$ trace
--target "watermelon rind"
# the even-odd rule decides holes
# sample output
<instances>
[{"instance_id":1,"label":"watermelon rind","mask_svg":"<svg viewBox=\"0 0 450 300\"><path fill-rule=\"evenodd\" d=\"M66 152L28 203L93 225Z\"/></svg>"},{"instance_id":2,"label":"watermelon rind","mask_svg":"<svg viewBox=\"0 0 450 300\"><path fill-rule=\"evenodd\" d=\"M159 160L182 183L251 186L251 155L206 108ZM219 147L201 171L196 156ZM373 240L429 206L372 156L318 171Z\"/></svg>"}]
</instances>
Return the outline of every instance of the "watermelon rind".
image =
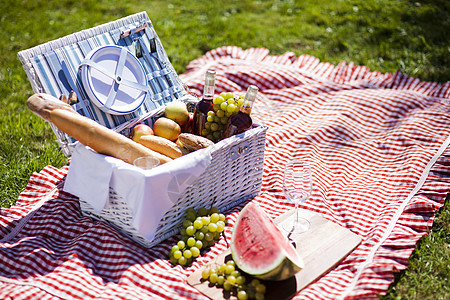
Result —
<instances>
[{"instance_id":1,"label":"watermelon rind","mask_svg":"<svg viewBox=\"0 0 450 300\"><path fill-rule=\"evenodd\" d=\"M287 239L280 231L273 222L270 217L265 214L264 210L254 203L250 202L243 209L239 215L232 233L230 246L232 257L236 264L242 271L259 279L266 280L278 281L287 279L293 276L304 267L303 261L295 249ZM281 243L274 245L276 249L272 254L271 261L269 264L267 258L263 258L262 254L258 257L259 252L263 253L263 248L267 245L267 241L271 241L269 234L275 240L279 239ZM238 249L238 238L251 236L253 245L250 249ZM250 250L253 256L253 263L249 261L249 257L245 258L240 255ZM248 224L253 222L253 225L260 228L248 228L240 225L242 219ZM254 266L254 259L267 263L264 265ZM255 233L261 233L261 227L264 227L264 234L260 236L254 236ZM237 232L244 229L245 234Z\"/></svg>"}]
</instances>

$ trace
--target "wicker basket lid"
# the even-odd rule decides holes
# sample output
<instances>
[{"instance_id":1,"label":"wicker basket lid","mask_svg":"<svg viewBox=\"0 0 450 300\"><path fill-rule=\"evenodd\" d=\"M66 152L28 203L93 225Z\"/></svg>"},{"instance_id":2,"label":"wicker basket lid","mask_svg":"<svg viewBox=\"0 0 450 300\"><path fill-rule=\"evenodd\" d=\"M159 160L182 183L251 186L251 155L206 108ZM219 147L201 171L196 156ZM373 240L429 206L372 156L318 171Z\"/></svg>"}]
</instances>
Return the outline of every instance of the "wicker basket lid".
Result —
<instances>
[{"instance_id":1,"label":"wicker basket lid","mask_svg":"<svg viewBox=\"0 0 450 300\"><path fill-rule=\"evenodd\" d=\"M143 66L136 57L128 50L124 47L113 45L108 45L95 48L87 55L81 65L81 78L85 90L90 100L103 111L112 114L119 115L131 113L136 110L141 106L148 94L148 84Z\"/></svg>"}]
</instances>

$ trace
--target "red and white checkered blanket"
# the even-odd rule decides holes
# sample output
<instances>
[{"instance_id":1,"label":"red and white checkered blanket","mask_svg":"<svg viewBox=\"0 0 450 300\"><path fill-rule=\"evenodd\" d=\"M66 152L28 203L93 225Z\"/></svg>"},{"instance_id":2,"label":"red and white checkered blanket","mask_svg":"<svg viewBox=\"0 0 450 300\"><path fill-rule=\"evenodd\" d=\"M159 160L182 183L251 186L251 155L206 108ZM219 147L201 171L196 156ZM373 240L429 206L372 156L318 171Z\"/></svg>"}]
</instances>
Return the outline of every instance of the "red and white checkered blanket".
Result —
<instances>
[{"instance_id":1,"label":"red and white checkered blanket","mask_svg":"<svg viewBox=\"0 0 450 300\"><path fill-rule=\"evenodd\" d=\"M245 91L250 83L261 88L253 112L254 118L268 126L262 192L252 200L260 204L271 217L275 217L293 207L282 201L282 164L291 157L304 156L311 162L314 174L314 189L312 198L301 207L323 214L325 218L345 227L362 237L362 244L335 268L299 293L294 299L373 298L386 291L393 278L393 272L405 268L418 240L432 224L435 212L443 205L446 194L450 189L450 153L446 149L450 141L450 82L439 84L408 77L399 72L384 74L372 72L365 67L342 63L337 66L319 62L316 58L304 55L297 57L292 53L271 57L266 49L242 49L235 47L223 47L211 51L189 64L187 72L179 77L198 95L202 91L205 71L209 68L217 69L216 91ZM19 197L15 206L9 209L1 208L0 225L0 298L29 299L205 299L203 295L186 283L186 278L203 264L210 261L227 247L224 238L190 267L172 266L166 258L175 238L170 239L148 250L131 241L106 224L82 216L77 198L61 190L68 167L57 169L49 165L39 173L33 174L26 188ZM227 213L230 225L234 223L243 204ZM231 234L230 226L225 232L228 239Z\"/></svg>"}]
</instances>

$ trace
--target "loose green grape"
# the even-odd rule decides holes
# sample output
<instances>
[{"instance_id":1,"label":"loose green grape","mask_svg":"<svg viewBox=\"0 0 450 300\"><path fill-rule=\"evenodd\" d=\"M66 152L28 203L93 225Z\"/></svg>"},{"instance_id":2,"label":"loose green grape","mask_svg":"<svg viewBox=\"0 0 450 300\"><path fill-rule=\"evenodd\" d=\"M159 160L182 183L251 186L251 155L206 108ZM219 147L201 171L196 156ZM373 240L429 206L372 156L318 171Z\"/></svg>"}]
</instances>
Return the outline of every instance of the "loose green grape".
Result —
<instances>
[{"instance_id":1,"label":"loose green grape","mask_svg":"<svg viewBox=\"0 0 450 300\"><path fill-rule=\"evenodd\" d=\"M236 277L232 275L228 275L230 276L227 276L226 280L232 284L235 284L236 282Z\"/></svg>"},{"instance_id":2,"label":"loose green grape","mask_svg":"<svg viewBox=\"0 0 450 300\"><path fill-rule=\"evenodd\" d=\"M182 252L179 250L178 250L173 253L173 257L178 260L182 255Z\"/></svg>"},{"instance_id":3,"label":"loose green grape","mask_svg":"<svg viewBox=\"0 0 450 300\"><path fill-rule=\"evenodd\" d=\"M220 109L216 111L216 116L218 116L220 118L224 117L225 113L223 110Z\"/></svg>"},{"instance_id":4,"label":"loose green grape","mask_svg":"<svg viewBox=\"0 0 450 300\"><path fill-rule=\"evenodd\" d=\"M223 275L219 275L217 280L217 284L220 286L221 286L223 285L225 281L225 277Z\"/></svg>"},{"instance_id":5,"label":"loose green grape","mask_svg":"<svg viewBox=\"0 0 450 300\"><path fill-rule=\"evenodd\" d=\"M226 263L227 267L229 265L233 266L233 270L234 270L235 264L234 260L228 260Z\"/></svg>"},{"instance_id":6,"label":"loose green grape","mask_svg":"<svg viewBox=\"0 0 450 300\"><path fill-rule=\"evenodd\" d=\"M200 207L202 208L199 208L197 215L198 213L198 216L206 216L208 214L208 210L204 207Z\"/></svg>"},{"instance_id":7,"label":"loose green grape","mask_svg":"<svg viewBox=\"0 0 450 300\"><path fill-rule=\"evenodd\" d=\"M194 237L190 237L190 239L189 237L186 243L188 247L194 247L196 243L196 239Z\"/></svg>"},{"instance_id":8,"label":"loose green grape","mask_svg":"<svg viewBox=\"0 0 450 300\"><path fill-rule=\"evenodd\" d=\"M203 227L203 223L201 219L199 218L198 218L194 221L193 225L196 230L197 228L197 230L202 228Z\"/></svg>"},{"instance_id":9,"label":"loose green grape","mask_svg":"<svg viewBox=\"0 0 450 300\"><path fill-rule=\"evenodd\" d=\"M225 113L227 111L228 103L226 102L224 102L220 104L220 109L224 111Z\"/></svg>"},{"instance_id":10,"label":"loose green grape","mask_svg":"<svg viewBox=\"0 0 450 300\"><path fill-rule=\"evenodd\" d=\"M224 227L222 227L218 225L217 230L216 232L220 234L221 233L224 231Z\"/></svg>"},{"instance_id":11,"label":"loose green grape","mask_svg":"<svg viewBox=\"0 0 450 300\"><path fill-rule=\"evenodd\" d=\"M225 291L229 291L231 290L233 286L229 281L225 280L223 284L223 288Z\"/></svg>"},{"instance_id":12,"label":"loose green grape","mask_svg":"<svg viewBox=\"0 0 450 300\"><path fill-rule=\"evenodd\" d=\"M197 231L195 234L195 239L199 241L204 239L205 234L201 231ZM203 228L203 225L202 226Z\"/></svg>"},{"instance_id":13,"label":"loose green grape","mask_svg":"<svg viewBox=\"0 0 450 300\"><path fill-rule=\"evenodd\" d=\"M236 277L236 279L239 275L240 277L240 272L238 270L234 270L230 275L232 275Z\"/></svg>"},{"instance_id":14,"label":"loose green grape","mask_svg":"<svg viewBox=\"0 0 450 300\"><path fill-rule=\"evenodd\" d=\"M192 221L186 219L186 220L183 221L183 227L186 228L187 228L187 227L192 225Z\"/></svg>"},{"instance_id":15,"label":"loose green grape","mask_svg":"<svg viewBox=\"0 0 450 300\"><path fill-rule=\"evenodd\" d=\"M232 92L228 92L224 95L226 96L221 96L226 100L230 98L234 98L234 94Z\"/></svg>"},{"instance_id":16,"label":"loose green grape","mask_svg":"<svg viewBox=\"0 0 450 300\"><path fill-rule=\"evenodd\" d=\"M229 275L235 270L235 266L227 263L225 270L225 274Z\"/></svg>"},{"instance_id":17,"label":"loose green grape","mask_svg":"<svg viewBox=\"0 0 450 300\"><path fill-rule=\"evenodd\" d=\"M222 264L218 266L219 271L221 274L225 273L226 265L227 264Z\"/></svg>"},{"instance_id":18,"label":"loose green grape","mask_svg":"<svg viewBox=\"0 0 450 300\"><path fill-rule=\"evenodd\" d=\"M205 233L205 240L209 242L210 240L211 242L214 238L214 234L210 232L206 232L208 233Z\"/></svg>"},{"instance_id":19,"label":"loose green grape","mask_svg":"<svg viewBox=\"0 0 450 300\"><path fill-rule=\"evenodd\" d=\"M220 104L214 104L213 107L214 112L218 113L216 112L219 111L220 109Z\"/></svg>"},{"instance_id":20,"label":"loose green grape","mask_svg":"<svg viewBox=\"0 0 450 300\"><path fill-rule=\"evenodd\" d=\"M244 276L237 276L236 279L236 284L241 285L243 285L244 284L246 279L245 278Z\"/></svg>"},{"instance_id":21,"label":"loose green grape","mask_svg":"<svg viewBox=\"0 0 450 300\"><path fill-rule=\"evenodd\" d=\"M220 213L219 214L219 220L225 222L226 218L226 216L224 214Z\"/></svg>"},{"instance_id":22,"label":"loose green grape","mask_svg":"<svg viewBox=\"0 0 450 300\"><path fill-rule=\"evenodd\" d=\"M210 271L210 269L205 269L201 272L203 273L201 274L203 279L205 280L209 278L210 274L211 269Z\"/></svg>"},{"instance_id":23,"label":"loose green grape","mask_svg":"<svg viewBox=\"0 0 450 300\"><path fill-rule=\"evenodd\" d=\"M183 256L187 259L192 257L192 252L188 249L183 251Z\"/></svg>"},{"instance_id":24,"label":"loose green grape","mask_svg":"<svg viewBox=\"0 0 450 300\"><path fill-rule=\"evenodd\" d=\"M203 247L203 242L199 240L197 240L196 243L195 247L199 248L197 249L202 249Z\"/></svg>"},{"instance_id":25,"label":"loose green grape","mask_svg":"<svg viewBox=\"0 0 450 300\"><path fill-rule=\"evenodd\" d=\"M194 258L199 256L200 255L200 251L198 247L194 246L190 248L191 254L192 252L192 257L194 257Z\"/></svg>"},{"instance_id":26,"label":"loose green grape","mask_svg":"<svg viewBox=\"0 0 450 300\"><path fill-rule=\"evenodd\" d=\"M216 131L219 129L219 125L216 123L212 123L211 126L211 131L215 132Z\"/></svg>"},{"instance_id":27,"label":"loose green grape","mask_svg":"<svg viewBox=\"0 0 450 300\"><path fill-rule=\"evenodd\" d=\"M210 224L210 217L208 216L204 216L203 218L202 216L202 221L203 225L207 225Z\"/></svg>"},{"instance_id":28,"label":"loose green grape","mask_svg":"<svg viewBox=\"0 0 450 300\"><path fill-rule=\"evenodd\" d=\"M218 227L216 223L210 223L208 226L209 232L214 233L217 231L217 227Z\"/></svg>"},{"instance_id":29,"label":"loose green grape","mask_svg":"<svg viewBox=\"0 0 450 300\"><path fill-rule=\"evenodd\" d=\"M203 232L206 236L206 233L210 232L209 231L208 227L209 226L205 225L201 228L201 232Z\"/></svg>"},{"instance_id":30,"label":"loose green grape","mask_svg":"<svg viewBox=\"0 0 450 300\"><path fill-rule=\"evenodd\" d=\"M211 215L215 213L219 213L219 209L216 207L214 206L210 208L209 212Z\"/></svg>"},{"instance_id":31,"label":"loose green grape","mask_svg":"<svg viewBox=\"0 0 450 300\"><path fill-rule=\"evenodd\" d=\"M196 219L197 216L196 213L192 213L190 212L186 214L186 219L192 222Z\"/></svg>"},{"instance_id":32,"label":"loose green grape","mask_svg":"<svg viewBox=\"0 0 450 300\"><path fill-rule=\"evenodd\" d=\"M249 298L247 292L244 290L240 290L237 294L237 299L242 300L247 300Z\"/></svg>"},{"instance_id":33,"label":"loose green grape","mask_svg":"<svg viewBox=\"0 0 450 300\"><path fill-rule=\"evenodd\" d=\"M219 104L223 102L224 101L226 100L221 96L218 96L214 98L213 101L214 104Z\"/></svg>"},{"instance_id":34,"label":"loose green grape","mask_svg":"<svg viewBox=\"0 0 450 300\"><path fill-rule=\"evenodd\" d=\"M215 118L214 116L207 116L207 121L210 122L214 122Z\"/></svg>"},{"instance_id":35,"label":"loose green grape","mask_svg":"<svg viewBox=\"0 0 450 300\"><path fill-rule=\"evenodd\" d=\"M264 284L260 283L256 285L255 288L255 289L257 293L261 293L264 294L266 290L266 286Z\"/></svg>"},{"instance_id":36,"label":"loose green grape","mask_svg":"<svg viewBox=\"0 0 450 300\"><path fill-rule=\"evenodd\" d=\"M236 105L234 104L229 104L227 107L227 111L233 113L234 113L236 109Z\"/></svg>"},{"instance_id":37,"label":"loose green grape","mask_svg":"<svg viewBox=\"0 0 450 300\"><path fill-rule=\"evenodd\" d=\"M190 207L186 210L186 214L190 214L191 213L195 215L197 214L196 210L194 209L196 208Z\"/></svg>"},{"instance_id":38,"label":"loose green grape","mask_svg":"<svg viewBox=\"0 0 450 300\"><path fill-rule=\"evenodd\" d=\"M217 282L218 278L218 274L213 271L212 271L209 277L209 279L210 283L215 284Z\"/></svg>"},{"instance_id":39,"label":"loose green grape","mask_svg":"<svg viewBox=\"0 0 450 300\"><path fill-rule=\"evenodd\" d=\"M210 216L210 221L213 223L217 223L220 219L220 217L218 213L212 213Z\"/></svg>"},{"instance_id":40,"label":"loose green grape","mask_svg":"<svg viewBox=\"0 0 450 300\"><path fill-rule=\"evenodd\" d=\"M185 248L185 242L183 241L178 241L177 246L178 246L180 250Z\"/></svg>"},{"instance_id":41,"label":"loose green grape","mask_svg":"<svg viewBox=\"0 0 450 300\"><path fill-rule=\"evenodd\" d=\"M195 234L196 230L194 227L195 226L190 225L192 226L187 227L186 230L186 234L189 236L193 236Z\"/></svg>"},{"instance_id":42,"label":"loose green grape","mask_svg":"<svg viewBox=\"0 0 450 300\"><path fill-rule=\"evenodd\" d=\"M218 227L218 228L222 228L222 231L225 227L225 222L220 220L216 222L216 223Z\"/></svg>"},{"instance_id":43,"label":"loose green grape","mask_svg":"<svg viewBox=\"0 0 450 300\"><path fill-rule=\"evenodd\" d=\"M202 136L206 136L211 133L210 129L205 128L201 130L203 131L201 132Z\"/></svg>"},{"instance_id":44,"label":"loose green grape","mask_svg":"<svg viewBox=\"0 0 450 300\"><path fill-rule=\"evenodd\" d=\"M258 279L254 278L253 280L252 278L251 285L256 288L256 285L257 287L260 283L260 281Z\"/></svg>"},{"instance_id":45,"label":"loose green grape","mask_svg":"<svg viewBox=\"0 0 450 300\"><path fill-rule=\"evenodd\" d=\"M169 261L171 264L176 265L178 263L178 259L174 258L176 257L171 256L169 260Z\"/></svg>"}]
</instances>

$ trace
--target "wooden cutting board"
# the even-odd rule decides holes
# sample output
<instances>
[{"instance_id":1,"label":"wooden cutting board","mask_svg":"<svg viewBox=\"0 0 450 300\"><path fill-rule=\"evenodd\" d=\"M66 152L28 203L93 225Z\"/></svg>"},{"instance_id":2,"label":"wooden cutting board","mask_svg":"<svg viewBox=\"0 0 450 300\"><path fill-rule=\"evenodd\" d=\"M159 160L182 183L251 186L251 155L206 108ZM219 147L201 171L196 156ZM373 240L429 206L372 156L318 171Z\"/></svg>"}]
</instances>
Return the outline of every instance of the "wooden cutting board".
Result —
<instances>
[{"instance_id":1,"label":"wooden cutting board","mask_svg":"<svg viewBox=\"0 0 450 300\"><path fill-rule=\"evenodd\" d=\"M361 238L347 229L327 220L316 213L305 210L300 210L300 215L310 221L311 225L309 232L298 235L291 235L290 238L295 244L297 250L304 261L305 267L297 273L295 277L282 281L264 281L266 288L265 299L272 299L277 300L288 299L332 269L360 244ZM205 295L212 299L236 299L236 297L226 298L221 288L214 287L210 287L207 282L201 282L201 274L203 270L211 265L220 264L232 258L229 249L222 253L213 261L209 264L199 269L188 278L187 282ZM294 210L291 210L277 218L274 222L279 225L284 222L289 222L294 216Z\"/></svg>"}]
</instances>

